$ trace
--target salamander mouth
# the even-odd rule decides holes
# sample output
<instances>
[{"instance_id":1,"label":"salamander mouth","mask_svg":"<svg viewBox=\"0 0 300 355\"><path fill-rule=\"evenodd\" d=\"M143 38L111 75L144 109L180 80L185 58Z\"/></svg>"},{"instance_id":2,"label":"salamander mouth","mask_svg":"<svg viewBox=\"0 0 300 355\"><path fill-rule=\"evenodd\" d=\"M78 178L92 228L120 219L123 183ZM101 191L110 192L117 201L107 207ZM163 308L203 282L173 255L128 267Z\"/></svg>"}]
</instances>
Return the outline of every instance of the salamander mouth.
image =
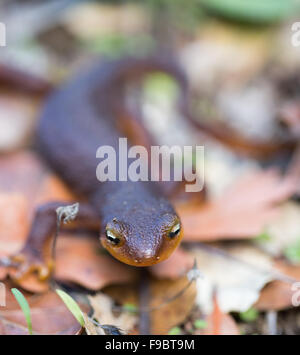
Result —
<instances>
[{"instance_id":1,"label":"salamander mouth","mask_svg":"<svg viewBox=\"0 0 300 355\"><path fill-rule=\"evenodd\" d=\"M116 259L128 265L139 267L144 267L154 265L166 259L157 252L157 253L150 251L147 253L134 253L131 251L126 250L126 248L120 248L112 246L105 238L101 237L100 240L103 247Z\"/></svg>"},{"instance_id":2,"label":"salamander mouth","mask_svg":"<svg viewBox=\"0 0 300 355\"><path fill-rule=\"evenodd\" d=\"M138 267L144 267L151 266L157 264L166 259L162 259L160 256L156 256L149 258L150 257L138 258L132 258L124 257L108 250L112 256L116 258L118 260L128 265Z\"/></svg>"},{"instance_id":3,"label":"salamander mouth","mask_svg":"<svg viewBox=\"0 0 300 355\"><path fill-rule=\"evenodd\" d=\"M162 244L157 250L153 251L152 250L140 252L134 252L133 250L129 250L125 245L119 247L113 245L109 242L105 236L101 236L100 239L102 246L116 259L128 265L138 267L145 267L154 265L159 263L169 258L175 250L179 244L182 238L182 232L176 240L168 241Z\"/></svg>"}]
</instances>

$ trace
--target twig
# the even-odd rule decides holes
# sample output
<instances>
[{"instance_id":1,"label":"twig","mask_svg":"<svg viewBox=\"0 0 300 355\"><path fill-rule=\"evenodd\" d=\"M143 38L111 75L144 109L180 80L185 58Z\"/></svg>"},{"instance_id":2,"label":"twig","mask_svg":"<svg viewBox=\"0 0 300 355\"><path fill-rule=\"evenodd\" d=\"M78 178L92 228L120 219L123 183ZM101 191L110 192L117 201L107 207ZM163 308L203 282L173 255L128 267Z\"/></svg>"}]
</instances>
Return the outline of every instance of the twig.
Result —
<instances>
[{"instance_id":1,"label":"twig","mask_svg":"<svg viewBox=\"0 0 300 355\"><path fill-rule=\"evenodd\" d=\"M75 219L78 214L79 210L79 203L74 203L76 204L65 206L59 207L56 209L57 219L56 231L54 237L52 245L52 261L56 260L56 247L58 236L60 232L61 222L63 221L64 224L67 224Z\"/></svg>"},{"instance_id":2,"label":"twig","mask_svg":"<svg viewBox=\"0 0 300 355\"><path fill-rule=\"evenodd\" d=\"M181 297L189 288L193 283L195 281L199 278L203 276L197 266L197 262L195 258L193 268L187 272L188 283L177 293L171 297L167 299L159 305L154 307L148 308L148 312L153 312L151 311L157 310L168 304Z\"/></svg>"},{"instance_id":3,"label":"twig","mask_svg":"<svg viewBox=\"0 0 300 355\"><path fill-rule=\"evenodd\" d=\"M150 284L149 275L147 270L143 268L144 269L141 269L140 277L139 292L139 298L140 310L139 314L140 318L139 327L139 331L141 335L149 335L150 333L150 317L148 309L148 307L150 300Z\"/></svg>"},{"instance_id":4,"label":"twig","mask_svg":"<svg viewBox=\"0 0 300 355\"><path fill-rule=\"evenodd\" d=\"M90 317L87 318L92 322L92 323L98 327L99 327L104 331L106 335L122 335L124 334L123 330L113 325L102 325L97 321L94 319Z\"/></svg>"},{"instance_id":5,"label":"twig","mask_svg":"<svg viewBox=\"0 0 300 355\"><path fill-rule=\"evenodd\" d=\"M199 269L198 270L196 259L192 268L187 273L188 282L187 283L181 290L174 295L169 298L168 298L160 304L156 306L152 307L142 307L144 308L139 307L136 312L139 313L144 312L148 312L148 313L159 309L179 298L181 297L198 278L202 277L202 274ZM124 307L114 307L115 310L122 311L129 311Z\"/></svg>"},{"instance_id":6,"label":"twig","mask_svg":"<svg viewBox=\"0 0 300 355\"><path fill-rule=\"evenodd\" d=\"M270 311L266 313L266 317L268 328L268 335L276 335L278 334L277 323L277 312L275 311Z\"/></svg>"}]
</instances>

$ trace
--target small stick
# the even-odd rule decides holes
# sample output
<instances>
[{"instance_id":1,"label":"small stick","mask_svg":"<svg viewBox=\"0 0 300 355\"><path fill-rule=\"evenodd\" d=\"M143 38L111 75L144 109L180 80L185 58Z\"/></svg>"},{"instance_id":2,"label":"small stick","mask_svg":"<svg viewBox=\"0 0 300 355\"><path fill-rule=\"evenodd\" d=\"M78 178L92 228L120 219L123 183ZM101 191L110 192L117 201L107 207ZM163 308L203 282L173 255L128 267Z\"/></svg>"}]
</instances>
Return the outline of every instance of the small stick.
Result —
<instances>
[{"instance_id":1,"label":"small stick","mask_svg":"<svg viewBox=\"0 0 300 355\"><path fill-rule=\"evenodd\" d=\"M196 259L195 259L193 268L187 272L188 283L178 292L174 295L168 298L160 304L156 306L152 307L148 307L148 301L147 306L140 306L138 310L137 311L138 313L145 312L151 312L157 310L170 303L182 296L188 289L198 278L202 277L202 275L197 266L197 264ZM114 307L115 310L120 310L127 311L125 308L121 307Z\"/></svg>"},{"instance_id":2,"label":"small stick","mask_svg":"<svg viewBox=\"0 0 300 355\"><path fill-rule=\"evenodd\" d=\"M147 269L142 268L144 269L141 269L140 279L139 290L139 299L140 309L139 316L140 314L139 331L140 335L149 335L150 333L150 322L149 305L148 307L150 300L150 284L149 275Z\"/></svg>"},{"instance_id":3,"label":"small stick","mask_svg":"<svg viewBox=\"0 0 300 355\"><path fill-rule=\"evenodd\" d=\"M57 223L56 230L53 241L52 246L52 260L54 261L56 258L56 246L58 237L60 232L61 222L63 221L64 224L67 224L75 219L78 214L79 210L79 203L74 203L76 204L65 206L59 207L56 209L57 219Z\"/></svg>"},{"instance_id":4,"label":"small stick","mask_svg":"<svg viewBox=\"0 0 300 355\"><path fill-rule=\"evenodd\" d=\"M268 328L268 335L276 335L278 334L277 323L277 312L275 311L270 311L266 313L266 317Z\"/></svg>"}]
</instances>

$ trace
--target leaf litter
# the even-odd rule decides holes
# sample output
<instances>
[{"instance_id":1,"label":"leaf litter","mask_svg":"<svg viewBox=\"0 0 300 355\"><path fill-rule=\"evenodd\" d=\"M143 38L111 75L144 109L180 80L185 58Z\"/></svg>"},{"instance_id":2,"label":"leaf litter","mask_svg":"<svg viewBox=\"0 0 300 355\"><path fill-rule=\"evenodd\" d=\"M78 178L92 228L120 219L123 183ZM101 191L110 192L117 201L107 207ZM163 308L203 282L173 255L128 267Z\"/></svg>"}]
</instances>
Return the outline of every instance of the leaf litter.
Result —
<instances>
[{"instance_id":1,"label":"leaf litter","mask_svg":"<svg viewBox=\"0 0 300 355\"><path fill-rule=\"evenodd\" d=\"M292 300L296 290L291 287L300 277L298 257L299 225L299 207L297 201L291 202L291 198L299 193L299 161L292 161L291 167L283 175L280 170L268 167L262 168L258 162L249 159L245 166L240 159L237 164L242 168L234 172L227 160L220 168L211 167L217 176L209 177L207 198L197 204L187 205L177 204L185 232L184 244L166 261L149 268L151 297L149 307L151 332L163 334L172 332L184 334L240 334L242 328L236 316L236 312L267 311L269 323L277 317L275 313L292 307ZM2 127L6 126L8 116L14 124L23 117L23 123L14 134L10 134L1 151L19 151L0 156L0 259L0 279L9 287L13 286L9 278L13 278L15 270L4 262L24 244L32 219L35 208L42 202L59 200L72 202L80 200L70 192L57 176L50 172L32 150L23 149L28 144L39 103L36 98L0 91L3 118ZM114 260L101 249L96 236L85 232L63 231L58 238L55 280L71 288L84 287L89 294L96 290L96 295L88 296L93 314L91 318L87 310L83 312L87 334L103 334L103 329L96 324L119 327L127 333L137 334L139 319L138 271ZM195 90L202 86L208 92L215 89L217 78L222 76L222 82L217 89L217 110L234 112L234 116L249 119L250 112L245 112L245 108L253 98L252 87L240 89L254 75L260 76L263 89L265 79L263 69L268 59L269 29L258 34L251 31L234 31L230 24L215 22L209 25L189 44L184 44L179 54L183 63L188 63L188 72ZM38 281L34 274L21 282L22 290L31 308L34 334L80 334L82 330L77 321L53 291L49 290L49 285ZM92 25L86 19L103 15L101 3L95 7L85 4L85 12L76 10L63 20L76 37L88 39ZM8 308L0 311L0 334L28 334L24 316L14 300L8 295ZM293 101L289 113L283 112L291 130L298 132L298 110ZM185 290L188 280L186 276L193 266L195 258L201 275L192 286ZM112 28L117 27L121 13L108 6L106 10L112 20ZM147 25L144 21L130 22L125 31L139 31ZM222 192L215 193L211 189L211 178L223 186ZM78 16L85 18L83 30L74 25ZM220 93L233 82L235 86L226 97ZM266 113L263 105L250 111L261 115ZM199 62L195 61L200 50L202 54ZM261 323L261 312L254 323ZM268 102L268 110L273 110L272 103ZM284 328L278 318L278 329ZM224 65L224 56L231 59ZM98 24L102 32L106 27ZM230 184L225 185L220 176ZM220 155L216 160L224 162ZM236 104L237 97L242 99ZM143 18L143 12L137 16ZM234 124L241 124L238 119Z\"/></svg>"}]
</instances>

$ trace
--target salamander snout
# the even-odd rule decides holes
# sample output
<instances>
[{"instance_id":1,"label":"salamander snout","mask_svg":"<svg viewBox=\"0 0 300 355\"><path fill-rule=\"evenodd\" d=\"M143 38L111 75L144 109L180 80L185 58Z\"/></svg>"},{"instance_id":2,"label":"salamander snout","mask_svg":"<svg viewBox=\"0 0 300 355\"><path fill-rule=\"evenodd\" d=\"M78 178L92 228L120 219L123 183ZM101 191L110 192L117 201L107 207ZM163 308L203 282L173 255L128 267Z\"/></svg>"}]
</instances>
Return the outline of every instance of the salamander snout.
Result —
<instances>
[{"instance_id":1,"label":"salamander snout","mask_svg":"<svg viewBox=\"0 0 300 355\"><path fill-rule=\"evenodd\" d=\"M176 248L180 242L182 235L181 222L176 214L172 215L168 213L164 217L159 223L153 224L149 227L145 222L139 224L137 220L133 225L120 221L115 217L111 222L107 223L104 231L102 231L100 239L102 244L116 259L129 265L141 267L154 265L168 258Z\"/></svg>"}]
</instances>

